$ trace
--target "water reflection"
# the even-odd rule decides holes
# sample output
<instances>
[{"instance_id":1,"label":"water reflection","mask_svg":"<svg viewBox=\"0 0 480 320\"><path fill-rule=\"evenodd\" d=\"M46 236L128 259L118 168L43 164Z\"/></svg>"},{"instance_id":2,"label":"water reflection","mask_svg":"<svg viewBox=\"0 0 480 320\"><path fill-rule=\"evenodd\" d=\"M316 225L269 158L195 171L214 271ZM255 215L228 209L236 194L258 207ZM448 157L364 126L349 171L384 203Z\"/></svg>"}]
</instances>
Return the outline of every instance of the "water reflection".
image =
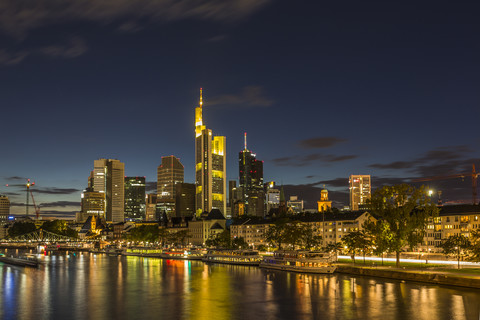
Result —
<instances>
[{"instance_id":1,"label":"water reflection","mask_svg":"<svg viewBox=\"0 0 480 320\"><path fill-rule=\"evenodd\" d=\"M268 271L253 267L202 264L203 262L133 257L111 256L85 253L69 255L49 255L40 257L44 263L39 269L22 268L0 264L0 318L45 319L53 318L92 319L265 319L479 319L480 290L471 290L342 275L307 275L274 271Z\"/></svg>"}]
</instances>

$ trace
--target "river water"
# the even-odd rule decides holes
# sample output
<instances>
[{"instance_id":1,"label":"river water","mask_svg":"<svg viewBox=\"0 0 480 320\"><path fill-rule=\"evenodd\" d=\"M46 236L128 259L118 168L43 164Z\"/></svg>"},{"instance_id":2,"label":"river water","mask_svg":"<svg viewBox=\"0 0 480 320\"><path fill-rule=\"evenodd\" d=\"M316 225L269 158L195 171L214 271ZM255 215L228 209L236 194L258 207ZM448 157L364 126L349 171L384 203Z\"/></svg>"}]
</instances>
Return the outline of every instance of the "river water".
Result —
<instances>
[{"instance_id":1,"label":"river water","mask_svg":"<svg viewBox=\"0 0 480 320\"><path fill-rule=\"evenodd\" d=\"M383 319L387 320L402 319L479 319L480 301L480 290L458 288L337 274L331 275L307 275L277 271L268 271L255 267L220 265L209 265L196 261L166 260L151 258L112 256L102 254L78 253L77 254L41 256L43 263L38 269L16 267L0 263L0 319L229 319Z\"/></svg>"}]
</instances>

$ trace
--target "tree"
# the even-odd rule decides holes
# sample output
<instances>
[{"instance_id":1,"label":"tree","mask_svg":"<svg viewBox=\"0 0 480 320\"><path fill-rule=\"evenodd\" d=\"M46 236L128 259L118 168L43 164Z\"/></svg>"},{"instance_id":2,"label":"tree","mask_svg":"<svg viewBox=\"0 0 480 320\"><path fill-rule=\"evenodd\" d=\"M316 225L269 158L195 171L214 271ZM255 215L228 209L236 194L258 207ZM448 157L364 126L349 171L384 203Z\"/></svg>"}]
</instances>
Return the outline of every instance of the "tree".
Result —
<instances>
[{"instance_id":1,"label":"tree","mask_svg":"<svg viewBox=\"0 0 480 320\"><path fill-rule=\"evenodd\" d=\"M160 227L159 229L157 226L158 232L158 238L157 238L160 243L162 247L166 244L169 238L170 234L170 232L164 227Z\"/></svg>"},{"instance_id":2,"label":"tree","mask_svg":"<svg viewBox=\"0 0 480 320\"><path fill-rule=\"evenodd\" d=\"M441 246L445 255L454 255L457 260L457 268L460 269L460 260L463 256L467 254L467 252L471 247L472 245L469 239L463 235L459 234L460 235L455 235L451 236L444 240Z\"/></svg>"},{"instance_id":3,"label":"tree","mask_svg":"<svg viewBox=\"0 0 480 320\"><path fill-rule=\"evenodd\" d=\"M208 247L226 248L225 249L231 248L231 242L230 233L228 229L227 229L223 231L206 240L205 245ZM248 246L249 245L245 246L248 247Z\"/></svg>"},{"instance_id":4,"label":"tree","mask_svg":"<svg viewBox=\"0 0 480 320\"><path fill-rule=\"evenodd\" d=\"M338 260L338 252L342 250L343 249L342 244L341 242L337 242L333 243L330 243L325 246L324 250L331 253L331 252L335 253L335 259Z\"/></svg>"},{"instance_id":5,"label":"tree","mask_svg":"<svg viewBox=\"0 0 480 320\"><path fill-rule=\"evenodd\" d=\"M8 230L8 235L11 239L12 238L36 231L36 227L34 223L32 222L15 222Z\"/></svg>"},{"instance_id":6,"label":"tree","mask_svg":"<svg viewBox=\"0 0 480 320\"><path fill-rule=\"evenodd\" d=\"M287 242L286 241L286 226L288 222L289 224L289 219L285 218L282 218L277 220L274 225L270 225L266 232L265 233L265 239L267 243L269 243L280 250L282 249L282 244Z\"/></svg>"},{"instance_id":7,"label":"tree","mask_svg":"<svg viewBox=\"0 0 480 320\"><path fill-rule=\"evenodd\" d=\"M231 247L234 249L245 249L249 247L248 243L247 243L243 237L238 237L240 238L235 238L231 240Z\"/></svg>"},{"instance_id":8,"label":"tree","mask_svg":"<svg viewBox=\"0 0 480 320\"><path fill-rule=\"evenodd\" d=\"M66 221L62 220L49 220L51 221L46 221L42 224L41 229L49 232L74 238L78 238L78 232L74 230L69 227Z\"/></svg>"},{"instance_id":9,"label":"tree","mask_svg":"<svg viewBox=\"0 0 480 320\"><path fill-rule=\"evenodd\" d=\"M394 235L391 231L388 223L382 220L377 221L367 221L363 226L364 230L369 234L372 240L372 247L374 255L381 255L382 259L382 266L384 262L384 253L391 251L392 245L392 240Z\"/></svg>"},{"instance_id":10,"label":"tree","mask_svg":"<svg viewBox=\"0 0 480 320\"><path fill-rule=\"evenodd\" d=\"M357 231L353 231L346 235L342 238L342 242L345 247L346 251L349 253L354 264L355 264L355 256L358 249L360 249L360 244L359 237L361 237L360 233Z\"/></svg>"},{"instance_id":11,"label":"tree","mask_svg":"<svg viewBox=\"0 0 480 320\"><path fill-rule=\"evenodd\" d=\"M159 230L158 225L141 225L131 230L128 239L132 241L143 242L149 242L153 243L159 240Z\"/></svg>"},{"instance_id":12,"label":"tree","mask_svg":"<svg viewBox=\"0 0 480 320\"><path fill-rule=\"evenodd\" d=\"M179 244L183 246L184 244L185 246L185 239L189 238L190 236L190 235L188 230L179 230L181 231L171 232L169 238L171 243L172 243L175 245Z\"/></svg>"},{"instance_id":13,"label":"tree","mask_svg":"<svg viewBox=\"0 0 480 320\"><path fill-rule=\"evenodd\" d=\"M300 225L298 229L299 234L300 232L300 237L303 245L307 250L311 250L312 248L316 248L320 246L322 238L321 236L316 235L311 227L307 225Z\"/></svg>"},{"instance_id":14,"label":"tree","mask_svg":"<svg viewBox=\"0 0 480 320\"><path fill-rule=\"evenodd\" d=\"M370 201L370 206L371 214L377 216L387 225L386 228L391 234L391 238L390 247L391 251L396 253L396 266L399 267L400 255L404 247L409 246L413 248L418 244L419 240L423 238L428 219L438 215L438 209L427 193L425 186L418 188L405 184L393 186L386 186L374 192Z\"/></svg>"},{"instance_id":15,"label":"tree","mask_svg":"<svg viewBox=\"0 0 480 320\"><path fill-rule=\"evenodd\" d=\"M471 232L470 237L471 248L470 249L471 257L470 255L469 259L475 261L480 261L480 230L475 230Z\"/></svg>"}]
</instances>

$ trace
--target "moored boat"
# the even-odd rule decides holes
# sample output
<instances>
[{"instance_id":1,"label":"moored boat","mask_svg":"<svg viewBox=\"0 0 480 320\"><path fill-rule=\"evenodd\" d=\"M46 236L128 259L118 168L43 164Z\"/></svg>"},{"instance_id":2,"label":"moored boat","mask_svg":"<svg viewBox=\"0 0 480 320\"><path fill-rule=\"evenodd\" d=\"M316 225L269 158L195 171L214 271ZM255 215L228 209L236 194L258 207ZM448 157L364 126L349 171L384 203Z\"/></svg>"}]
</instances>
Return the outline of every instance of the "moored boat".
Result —
<instances>
[{"instance_id":1,"label":"moored boat","mask_svg":"<svg viewBox=\"0 0 480 320\"><path fill-rule=\"evenodd\" d=\"M162 258L169 259L190 260L202 260L205 254L205 250L193 249L184 248L178 249L180 248L168 249L164 250L162 254Z\"/></svg>"},{"instance_id":2,"label":"moored boat","mask_svg":"<svg viewBox=\"0 0 480 320\"><path fill-rule=\"evenodd\" d=\"M209 250L205 256L205 257L201 260L205 262L226 264L243 265L258 266L262 260L262 258L257 251L251 250Z\"/></svg>"},{"instance_id":3,"label":"moored boat","mask_svg":"<svg viewBox=\"0 0 480 320\"><path fill-rule=\"evenodd\" d=\"M282 250L274 252L273 256L265 256L259 267L270 269L281 270L305 273L333 273L337 267L332 264L333 258L331 254L323 252L313 251L285 251Z\"/></svg>"},{"instance_id":4,"label":"moored boat","mask_svg":"<svg viewBox=\"0 0 480 320\"><path fill-rule=\"evenodd\" d=\"M37 259L33 257L7 257L1 254L0 258L0 262L13 265L28 267L38 267L39 263Z\"/></svg>"}]
</instances>

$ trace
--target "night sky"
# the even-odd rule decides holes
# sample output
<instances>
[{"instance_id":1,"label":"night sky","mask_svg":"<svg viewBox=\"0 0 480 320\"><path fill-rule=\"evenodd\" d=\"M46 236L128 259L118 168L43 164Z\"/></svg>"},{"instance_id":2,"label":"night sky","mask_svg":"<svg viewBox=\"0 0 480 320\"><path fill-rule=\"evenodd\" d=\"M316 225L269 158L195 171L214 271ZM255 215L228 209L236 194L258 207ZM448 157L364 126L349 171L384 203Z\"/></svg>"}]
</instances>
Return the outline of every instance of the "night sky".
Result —
<instances>
[{"instance_id":1,"label":"night sky","mask_svg":"<svg viewBox=\"0 0 480 320\"><path fill-rule=\"evenodd\" d=\"M85 188L95 158L115 158L124 162L127 176L146 176L152 188L162 156L176 155L185 166L185 182L194 182L194 109L198 103L199 88L204 87L204 122L215 134L227 136L227 179L238 179L238 152L243 149L243 132L248 132L248 146L264 164L264 179L284 185L287 195L296 195L307 200L307 207L313 208L324 184L336 206L348 205L348 175L353 174L371 174L374 188L415 178L471 172L473 163L480 169L478 122L480 113L480 3L476 1L418 1L414 2L219 0L104 0L59 1L55 0L1 0L0 5L0 88L1 121L0 193L8 195L13 204L11 213L23 213L24 192L17 186L29 178L36 182L34 193L44 215L62 215L79 211L80 191ZM445 203L471 202L471 178L429 181L430 187L441 192Z\"/></svg>"}]
</instances>

